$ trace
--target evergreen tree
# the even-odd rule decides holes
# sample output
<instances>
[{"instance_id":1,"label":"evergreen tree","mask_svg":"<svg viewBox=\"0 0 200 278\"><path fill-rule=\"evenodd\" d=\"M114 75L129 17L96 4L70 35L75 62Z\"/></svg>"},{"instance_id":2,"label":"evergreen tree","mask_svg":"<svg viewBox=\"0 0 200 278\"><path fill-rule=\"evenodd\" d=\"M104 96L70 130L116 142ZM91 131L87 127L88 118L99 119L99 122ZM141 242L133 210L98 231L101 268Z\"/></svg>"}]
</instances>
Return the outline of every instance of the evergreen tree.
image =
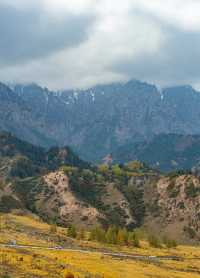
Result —
<instances>
[{"instance_id":1,"label":"evergreen tree","mask_svg":"<svg viewBox=\"0 0 200 278\"><path fill-rule=\"evenodd\" d=\"M85 232L84 228L80 228L79 232L77 232L77 239L82 240L86 239L85 238Z\"/></svg>"},{"instance_id":2,"label":"evergreen tree","mask_svg":"<svg viewBox=\"0 0 200 278\"><path fill-rule=\"evenodd\" d=\"M130 232L128 236L128 244L131 246L139 248L140 247L140 243L137 235L135 234L137 233L131 232Z\"/></svg>"},{"instance_id":3,"label":"evergreen tree","mask_svg":"<svg viewBox=\"0 0 200 278\"><path fill-rule=\"evenodd\" d=\"M126 228L122 229L119 229L118 233L117 234L117 243L121 245L126 245L128 242L128 233L126 229Z\"/></svg>"},{"instance_id":4,"label":"evergreen tree","mask_svg":"<svg viewBox=\"0 0 200 278\"><path fill-rule=\"evenodd\" d=\"M71 224L72 225L69 225L67 232L67 234L69 237L76 238L77 234L76 227L75 226Z\"/></svg>"},{"instance_id":5,"label":"evergreen tree","mask_svg":"<svg viewBox=\"0 0 200 278\"><path fill-rule=\"evenodd\" d=\"M167 238L169 237L164 236L163 238L163 242L166 246L168 248L176 248L177 246L177 242L175 240L171 239Z\"/></svg>"},{"instance_id":6,"label":"evergreen tree","mask_svg":"<svg viewBox=\"0 0 200 278\"><path fill-rule=\"evenodd\" d=\"M157 248L161 248L162 246L160 241L159 238L158 238L154 235L150 235L148 238L149 245L152 247Z\"/></svg>"},{"instance_id":7,"label":"evergreen tree","mask_svg":"<svg viewBox=\"0 0 200 278\"><path fill-rule=\"evenodd\" d=\"M110 244L116 244L117 242L117 235L118 231L116 227L112 226L113 227L109 227L106 233L106 242Z\"/></svg>"},{"instance_id":8,"label":"evergreen tree","mask_svg":"<svg viewBox=\"0 0 200 278\"><path fill-rule=\"evenodd\" d=\"M91 240L95 240L101 242L105 242L106 240L106 236L105 232L101 227L97 226L93 227L92 231L91 229L90 238Z\"/></svg>"},{"instance_id":9,"label":"evergreen tree","mask_svg":"<svg viewBox=\"0 0 200 278\"><path fill-rule=\"evenodd\" d=\"M51 224L50 227L50 233L56 233L57 231L57 225L55 224Z\"/></svg>"}]
</instances>

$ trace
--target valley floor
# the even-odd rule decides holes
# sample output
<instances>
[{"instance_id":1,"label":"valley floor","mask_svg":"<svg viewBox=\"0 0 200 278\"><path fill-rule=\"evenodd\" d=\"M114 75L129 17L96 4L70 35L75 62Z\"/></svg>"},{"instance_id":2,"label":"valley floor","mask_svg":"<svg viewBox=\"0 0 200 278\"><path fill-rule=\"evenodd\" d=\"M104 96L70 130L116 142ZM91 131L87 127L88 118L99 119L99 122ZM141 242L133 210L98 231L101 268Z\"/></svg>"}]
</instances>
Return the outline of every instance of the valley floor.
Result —
<instances>
[{"instance_id":1,"label":"valley floor","mask_svg":"<svg viewBox=\"0 0 200 278\"><path fill-rule=\"evenodd\" d=\"M144 240L141 244L141 248L132 248L111 246L109 245L103 246L98 243L74 240L66 236L66 230L62 228L58 228L56 232L51 232L51 226L41 221L33 216L22 216L11 214L0 214L0 278L19 278L23 277L32 278L38 278L47 277L51 278L64 277L69 272L73 273L75 277L84 278L193 278L200 277L200 247L184 246L179 246L174 249L158 248L151 248ZM133 257L129 258L115 257L111 255L115 253L144 256L139 258ZM45 249L48 247L55 247L62 246L69 250L55 249ZM28 246L28 245L41 247L38 250ZM75 249L88 250L89 252L76 251ZM25 245L28 247L18 248L17 245ZM11 244L9 248L3 244ZM161 258L154 257L159 255Z\"/></svg>"}]
</instances>

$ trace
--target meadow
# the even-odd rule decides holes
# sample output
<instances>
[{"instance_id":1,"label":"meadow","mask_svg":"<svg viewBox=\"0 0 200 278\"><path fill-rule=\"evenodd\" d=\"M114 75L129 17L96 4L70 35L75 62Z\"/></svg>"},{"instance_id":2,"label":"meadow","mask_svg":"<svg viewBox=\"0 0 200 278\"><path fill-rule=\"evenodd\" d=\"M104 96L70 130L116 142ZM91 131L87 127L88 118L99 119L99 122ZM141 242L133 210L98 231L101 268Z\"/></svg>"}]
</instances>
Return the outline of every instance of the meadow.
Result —
<instances>
[{"instance_id":1,"label":"meadow","mask_svg":"<svg viewBox=\"0 0 200 278\"><path fill-rule=\"evenodd\" d=\"M65 228L58 227L56 231L52 231L52 227L34 216L30 215L0 214L0 278L19 278L23 277L32 278L46 277L53 278L61 277L66 278L68 273L73 273L74 277L81 278L193 278L200 277L200 247L178 245L176 248L156 248L150 247L147 241L141 239L140 248L117 246L89 241L69 238ZM122 252L126 254L143 255L150 256L143 259L116 258L111 255L104 255L107 252ZM59 249L53 250L47 249L47 247L54 247L57 246L64 246L72 249L64 250ZM24 248L17 248L14 244L28 246ZM1 244L13 244L13 246L9 248ZM34 249L34 245L41 248ZM84 251L75 251L80 248ZM160 256L160 258L153 257Z\"/></svg>"}]
</instances>

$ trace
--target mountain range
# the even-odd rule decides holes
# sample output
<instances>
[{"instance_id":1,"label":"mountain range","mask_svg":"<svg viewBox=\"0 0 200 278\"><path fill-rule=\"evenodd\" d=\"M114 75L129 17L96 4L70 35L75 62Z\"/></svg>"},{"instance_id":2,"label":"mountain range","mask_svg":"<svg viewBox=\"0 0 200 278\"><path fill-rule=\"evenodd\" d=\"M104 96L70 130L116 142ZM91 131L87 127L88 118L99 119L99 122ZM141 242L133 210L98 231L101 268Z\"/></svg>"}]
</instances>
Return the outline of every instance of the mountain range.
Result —
<instances>
[{"instance_id":1,"label":"mountain range","mask_svg":"<svg viewBox=\"0 0 200 278\"><path fill-rule=\"evenodd\" d=\"M52 92L35 84L10 86L0 83L0 129L11 132L20 138L34 144L47 148L54 146L71 146L84 160L94 162L100 162L107 154L116 153L124 146L134 147L135 143L148 144L148 150L150 142L155 142L159 141L159 135L170 135L192 136L200 135L200 94L190 86L179 86L159 90L156 86L135 80L124 83L114 83L106 85L101 85L85 90L69 90L56 92ZM162 170L170 170L174 167L162 166ZM152 161L158 165L164 163L161 161ZM166 148L165 144L160 143L159 147ZM176 165L176 159L171 156L170 163L174 160ZM141 154L141 150L139 158L145 161ZM168 141L167 144L172 140L167 136ZM134 154L130 159L137 158ZM172 141L177 141L176 137Z\"/></svg>"}]
</instances>

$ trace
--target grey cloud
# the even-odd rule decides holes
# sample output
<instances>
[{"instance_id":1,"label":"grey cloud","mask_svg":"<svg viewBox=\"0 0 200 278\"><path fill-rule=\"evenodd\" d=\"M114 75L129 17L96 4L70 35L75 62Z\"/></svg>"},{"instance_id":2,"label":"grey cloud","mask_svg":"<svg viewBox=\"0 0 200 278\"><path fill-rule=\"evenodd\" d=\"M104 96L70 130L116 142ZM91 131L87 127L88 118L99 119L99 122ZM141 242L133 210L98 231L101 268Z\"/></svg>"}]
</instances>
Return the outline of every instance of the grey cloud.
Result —
<instances>
[{"instance_id":1,"label":"grey cloud","mask_svg":"<svg viewBox=\"0 0 200 278\"><path fill-rule=\"evenodd\" d=\"M94 22L94 18L91 14L83 15L66 14L65 17L56 18L51 16L40 9L24 10L20 10L5 4L0 4L0 65L15 65L18 63L26 62L32 59L47 56L53 53L68 47L76 46L87 39L90 28Z\"/></svg>"},{"instance_id":2,"label":"grey cloud","mask_svg":"<svg viewBox=\"0 0 200 278\"><path fill-rule=\"evenodd\" d=\"M56 17L53 17L42 9L41 0L18 1L22 2L35 3L31 9L21 5L21 9L15 9L13 5L4 4L17 1L9 0L0 0L0 80L5 81L29 82L34 81L55 88L63 88L67 86L90 86L95 84L135 78L144 80L159 84L162 86L181 83L194 84L200 84L200 31L198 31L198 20L195 29L185 28L185 22L177 23L179 16L160 16L159 9L152 12L135 4L137 1L125 0L123 6L128 2L133 3L127 11L115 9L115 0L108 0L113 7L110 13L103 8L107 0L100 1L103 9L99 12L92 7L84 10L83 14L70 14L65 11L59 16L59 12L55 11Z\"/></svg>"},{"instance_id":3,"label":"grey cloud","mask_svg":"<svg viewBox=\"0 0 200 278\"><path fill-rule=\"evenodd\" d=\"M188 83L194 84L199 82L200 76L200 32L185 31L174 27L156 19L149 18L150 23L153 20L160 26L165 38L165 42L161 46L156 53L149 53L148 51L128 60L123 59L119 60L111 65L111 70L118 73L124 74L130 77L133 77L157 83L163 86L171 84ZM147 13L145 16L148 17Z\"/></svg>"}]
</instances>

